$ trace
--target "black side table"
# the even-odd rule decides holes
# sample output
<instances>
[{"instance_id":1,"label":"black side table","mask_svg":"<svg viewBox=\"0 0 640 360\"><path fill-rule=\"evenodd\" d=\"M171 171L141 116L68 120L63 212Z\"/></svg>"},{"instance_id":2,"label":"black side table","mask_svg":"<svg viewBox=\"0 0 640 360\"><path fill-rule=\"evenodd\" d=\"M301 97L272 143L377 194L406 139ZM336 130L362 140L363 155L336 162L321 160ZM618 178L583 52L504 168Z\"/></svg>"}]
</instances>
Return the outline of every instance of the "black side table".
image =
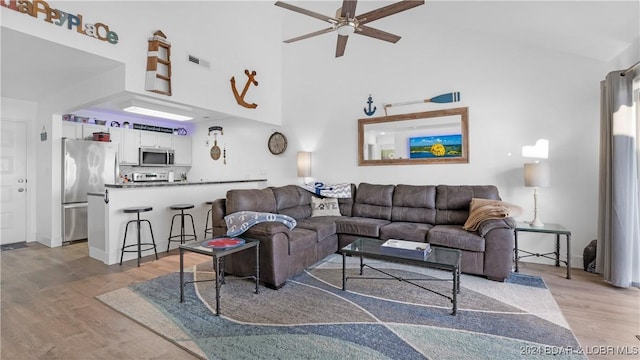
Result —
<instances>
[{"instance_id":1,"label":"black side table","mask_svg":"<svg viewBox=\"0 0 640 360\"><path fill-rule=\"evenodd\" d=\"M179 244L180 268L180 302L184 302L184 285L191 283L210 281L215 281L216 315L220 315L220 286L225 283L224 272L224 257L234 253L252 248L255 249L256 262L255 275L246 277L240 277L235 279L245 279L249 278L255 280L255 293L259 294L259 241L252 239L244 239L246 242L240 246L223 249L216 249L204 246L201 244L216 238L212 238L201 243ZM213 257L213 268L216 273L215 280L202 280L184 281L184 251L189 251Z\"/></svg>"},{"instance_id":2,"label":"black side table","mask_svg":"<svg viewBox=\"0 0 640 360\"><path fill-rule=\"evenodd\" d=\"M566 265L567 271L566 279L571 279L571 255L570 246L571 232L559 224L547 223L540 227L536 227L532 226L528 223L518 222L514 231L515 246L514 250L515 256L515 272L519 271L518 263L520 259L533 256L539 257L543 257L548 259L555 260L555 266L560 266L560 262L562 262ZM556 244L554 252L542 253L534 253L524 250L519 249L518 240L518 232L529 232L553 234L556 234ZM560 259L560 235L566 235L566 249L567 247L566 261ZM519 256L519 252L525 253L527 255ZM553 253L554 257L550 257Z\"/></svg>"}]
</instances>

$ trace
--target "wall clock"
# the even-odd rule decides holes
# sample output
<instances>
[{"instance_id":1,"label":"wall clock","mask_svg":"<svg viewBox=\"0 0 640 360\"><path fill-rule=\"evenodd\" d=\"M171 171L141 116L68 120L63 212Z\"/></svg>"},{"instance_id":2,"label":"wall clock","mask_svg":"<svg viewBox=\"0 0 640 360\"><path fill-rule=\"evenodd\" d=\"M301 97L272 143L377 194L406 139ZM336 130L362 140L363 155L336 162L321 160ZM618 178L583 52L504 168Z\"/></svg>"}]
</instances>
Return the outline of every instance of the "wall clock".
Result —
<instances>
[{"instance_id":1,"label":"wall clock","mask_svg":"<svg viewBox=\"0 0 640 360\"><path fill-rule=\"evenodd\" d=\"M275 155L282 154L286 150L287 146L287 140L284 134L278 132L274 132L269 138L268 143L268 147L271 153Z\"/></svg>"}]
</instances>

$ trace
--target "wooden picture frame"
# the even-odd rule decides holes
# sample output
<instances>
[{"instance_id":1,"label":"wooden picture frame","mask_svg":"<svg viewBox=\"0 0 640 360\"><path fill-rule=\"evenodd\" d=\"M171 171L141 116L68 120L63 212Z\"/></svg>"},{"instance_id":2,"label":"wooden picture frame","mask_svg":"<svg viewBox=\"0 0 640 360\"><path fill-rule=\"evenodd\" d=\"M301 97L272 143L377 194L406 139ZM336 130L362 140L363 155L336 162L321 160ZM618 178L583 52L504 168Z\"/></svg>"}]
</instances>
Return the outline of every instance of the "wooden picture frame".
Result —
<instances>
[{"instance_id":1,"label":"wooden picture frame","mask_svg":"<svg viewBox=\"0 0 640 360\"><path fill-rule=\"evenodd\" d=\"M469 163L468 111L467 107L457 108L361 119L358 120L358 166L393 165L443 164L462 163Z\"/></svg>"}]
</instances>

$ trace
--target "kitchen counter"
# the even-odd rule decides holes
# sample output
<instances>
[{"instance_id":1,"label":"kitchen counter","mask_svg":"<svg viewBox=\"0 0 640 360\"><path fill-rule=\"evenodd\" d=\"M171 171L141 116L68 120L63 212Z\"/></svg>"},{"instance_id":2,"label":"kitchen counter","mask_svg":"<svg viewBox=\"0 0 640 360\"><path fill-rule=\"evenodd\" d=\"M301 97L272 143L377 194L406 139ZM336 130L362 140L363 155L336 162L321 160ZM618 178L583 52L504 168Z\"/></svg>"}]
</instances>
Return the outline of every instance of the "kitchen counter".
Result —
<instances>
[{"instance_id":1,"label":"kitchen counter","mask_svg":"<svg viewBox=\"0 0 640 360\"><path fill-rule=\"evenodd\" d=\"M173 217L177 212L168 208L175 204L193 204L195 208L187 210L194 220L198 241L204 241L204 230L207 220L208 211L212 207L205 202L225 197L227 191L233 189L256 189L266 187L266 179L206 181L198 182L144 182L107 185L104 193L93 192L88 195L88 216L89 230L88 241L90 257L109 265L117 264L120 260L122 245L126 223L136 217L123 212L126 207L143 206L153 207L152 211L144 213L141 218L151 221L158 252L163 252L167 250L170 227ZM146 224L141 231L142 242L152 242ZM134 227L130 227L127 242L135 243L136 236ZM124 261L136 259L136 253L125 253ZM143 256L154 255L153 250L143 251ZM174 235L180 231L179 223L174 229ZM187 219L187 228L191 230L191 223ZM175 249L178 245L173 242L171 248Z\"/></svg>"},{"instance_id":2,"label":"kitchen counter","mask_svg":"<svg viewBox=\"0 0 640 360\"><path fill-rule=\"evenodd\" d=\"M164 187L175 186L198 185L227 184L236 183L259 182L266 182L268 179L250 179L246 180L231 180L209 181L201 181L197 182L185 181L163 182L132 182L120 184L108 184L104 186L107 188L130 188L153 187Z\"/></svg>"}]
</instances>

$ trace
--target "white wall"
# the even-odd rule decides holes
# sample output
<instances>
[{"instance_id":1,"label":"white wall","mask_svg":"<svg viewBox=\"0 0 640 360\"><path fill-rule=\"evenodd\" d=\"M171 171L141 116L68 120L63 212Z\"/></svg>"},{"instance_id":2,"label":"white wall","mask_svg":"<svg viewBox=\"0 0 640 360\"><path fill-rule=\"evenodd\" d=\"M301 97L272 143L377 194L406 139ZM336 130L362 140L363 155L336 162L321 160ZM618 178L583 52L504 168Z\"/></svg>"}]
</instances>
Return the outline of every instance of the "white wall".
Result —
<instances>
[{"instance_id":1,"label":"white wall","mask_svg":"<svg viewBox=\"0 0 640 360\"><path fill-rule=\"evenodd\" d=\"M126 64L126 78L123 90L217 111L266 123L281 124L281 66L280 9L265 1L133 1L121 2L99 1L47 1L50 6L72 14L81 14L85 23L104 23L120 37L115 45L45 22L42 15L39 19L2 7L2 26L85 51ZM147 56L148 39L156 30L161 30L171 44L172 86L173 95L169 98L144 90ZM259 104L256 109L247 109L237 104L231 91L230 78L236 77L238 91L241 92L247 79L244 69L257 72L258 86L251 89L245 97L246 102ZM208 71L187 61L187 54L195 55L210 62L211 67Z\"/></svg>"},{"instance_id":2,"label":"white wall","mask_svg":"<svg viewBox=\"0 0 640 360\"><path fill-rule=\"evenodd\" d=\"M560 223L573 231L574 264L579 266L583 247L596 236L599 114L599 82L608 71L627 66L626 61L638 56L638 41L617 61L606 63L541 48L532 48L504 38L463 31L432 19L452 17L435 11L402 13L403 21L389 26L385 19L377 20L375 26L403 36L397 45L352 35L343 58L334 58L336 34L328 34L283 46L281 40L319 29L324 24L273 6L272 2L134 2L121 3L80 1L55 3L62 9L83 14L87 20L105 22L122 37L118 45L108 45L21 14L9 14L4 8L2 25L126 63L125 89L132 91L142 91L147 37L157 29L163 30L172 43L174 100L255 120L228 119L198 123L194 135L194 165L189 175L190 180L268 178L270 186L300 182L295 173L296 151L312 151L312 177L327 182L435 184L497 184L504 200L520 205L526 210L520 221L533 218L532 190L523 186L521 146L534 144L538 138L550 139L551 187L540 190L540 215L543 221ZM389 110L391 114L463 106L469 107L470 164L357 167L357 119L366 117L362 110L370 93L381 117L384 103L418 100L452 91L461 91L462 102L454 104L431 104ZM259 86L250 90L246 99L260 104L254 111L236 105L229 88L229 77L241 78L243 69L257 70ZM223 125L225 135L217 137L219 145L227 148L227 166L208 157L214 136L207 137L208 126ZM288 137L288 150L277 157L267 151L266 138L277 129ZM523 236L522 246L536 251L552 249L551 237ZM181 61L188 52L211 61L210 74ZM55 209L56 202L38 197L38 204L49 202L49 209ZM284 17L285 22L260 20ZM46 173L53 183L56 175ZM46 156L37 163L50 161ZM322 6L333 8L334 2Z\"/></svg>"},{"instance_id":3,"label":"white wall","mask_svg":"<svg viewBox=\"0 0 640 360\"><path fill-rule=\"evenodd\" d=\"M428 20L443 14L423 12L420 16L407 10L403 15L403 22L385 30L404 36L396 45L356 35L350 36L344 57L334 58L336 35L332 34L285 45L284 50L283 128L288 130L292 152L303 149L313 151L312 176L327 183L352 182L427 184L497 184L504 200L524 207L523 221L533 219L532 189L524 187L521 146L534 144L539 137L550 140L551 187L541 189L539 197L540 218L544 221L562 224L573 232L572 250L574 265L579 266L583 248L596 237L599 115L599 82L607 71L602 62L540 48L532 48L499 37L465 32ZM383 116L383 104L424 99L452 91L460 91L462 102L454 104L426 104L414 107L389 108L389 114L431 110L463 106L469 107L469 164L373 166L357 166L357 119L366 117L363 111L370 93L378 110L374 116ZM543 252L552 251L554 237L547 235L523 234L520 248ZM303 32L292 14L293 25L284 27L285 38Z\"/></svg>"}]
</instances>

